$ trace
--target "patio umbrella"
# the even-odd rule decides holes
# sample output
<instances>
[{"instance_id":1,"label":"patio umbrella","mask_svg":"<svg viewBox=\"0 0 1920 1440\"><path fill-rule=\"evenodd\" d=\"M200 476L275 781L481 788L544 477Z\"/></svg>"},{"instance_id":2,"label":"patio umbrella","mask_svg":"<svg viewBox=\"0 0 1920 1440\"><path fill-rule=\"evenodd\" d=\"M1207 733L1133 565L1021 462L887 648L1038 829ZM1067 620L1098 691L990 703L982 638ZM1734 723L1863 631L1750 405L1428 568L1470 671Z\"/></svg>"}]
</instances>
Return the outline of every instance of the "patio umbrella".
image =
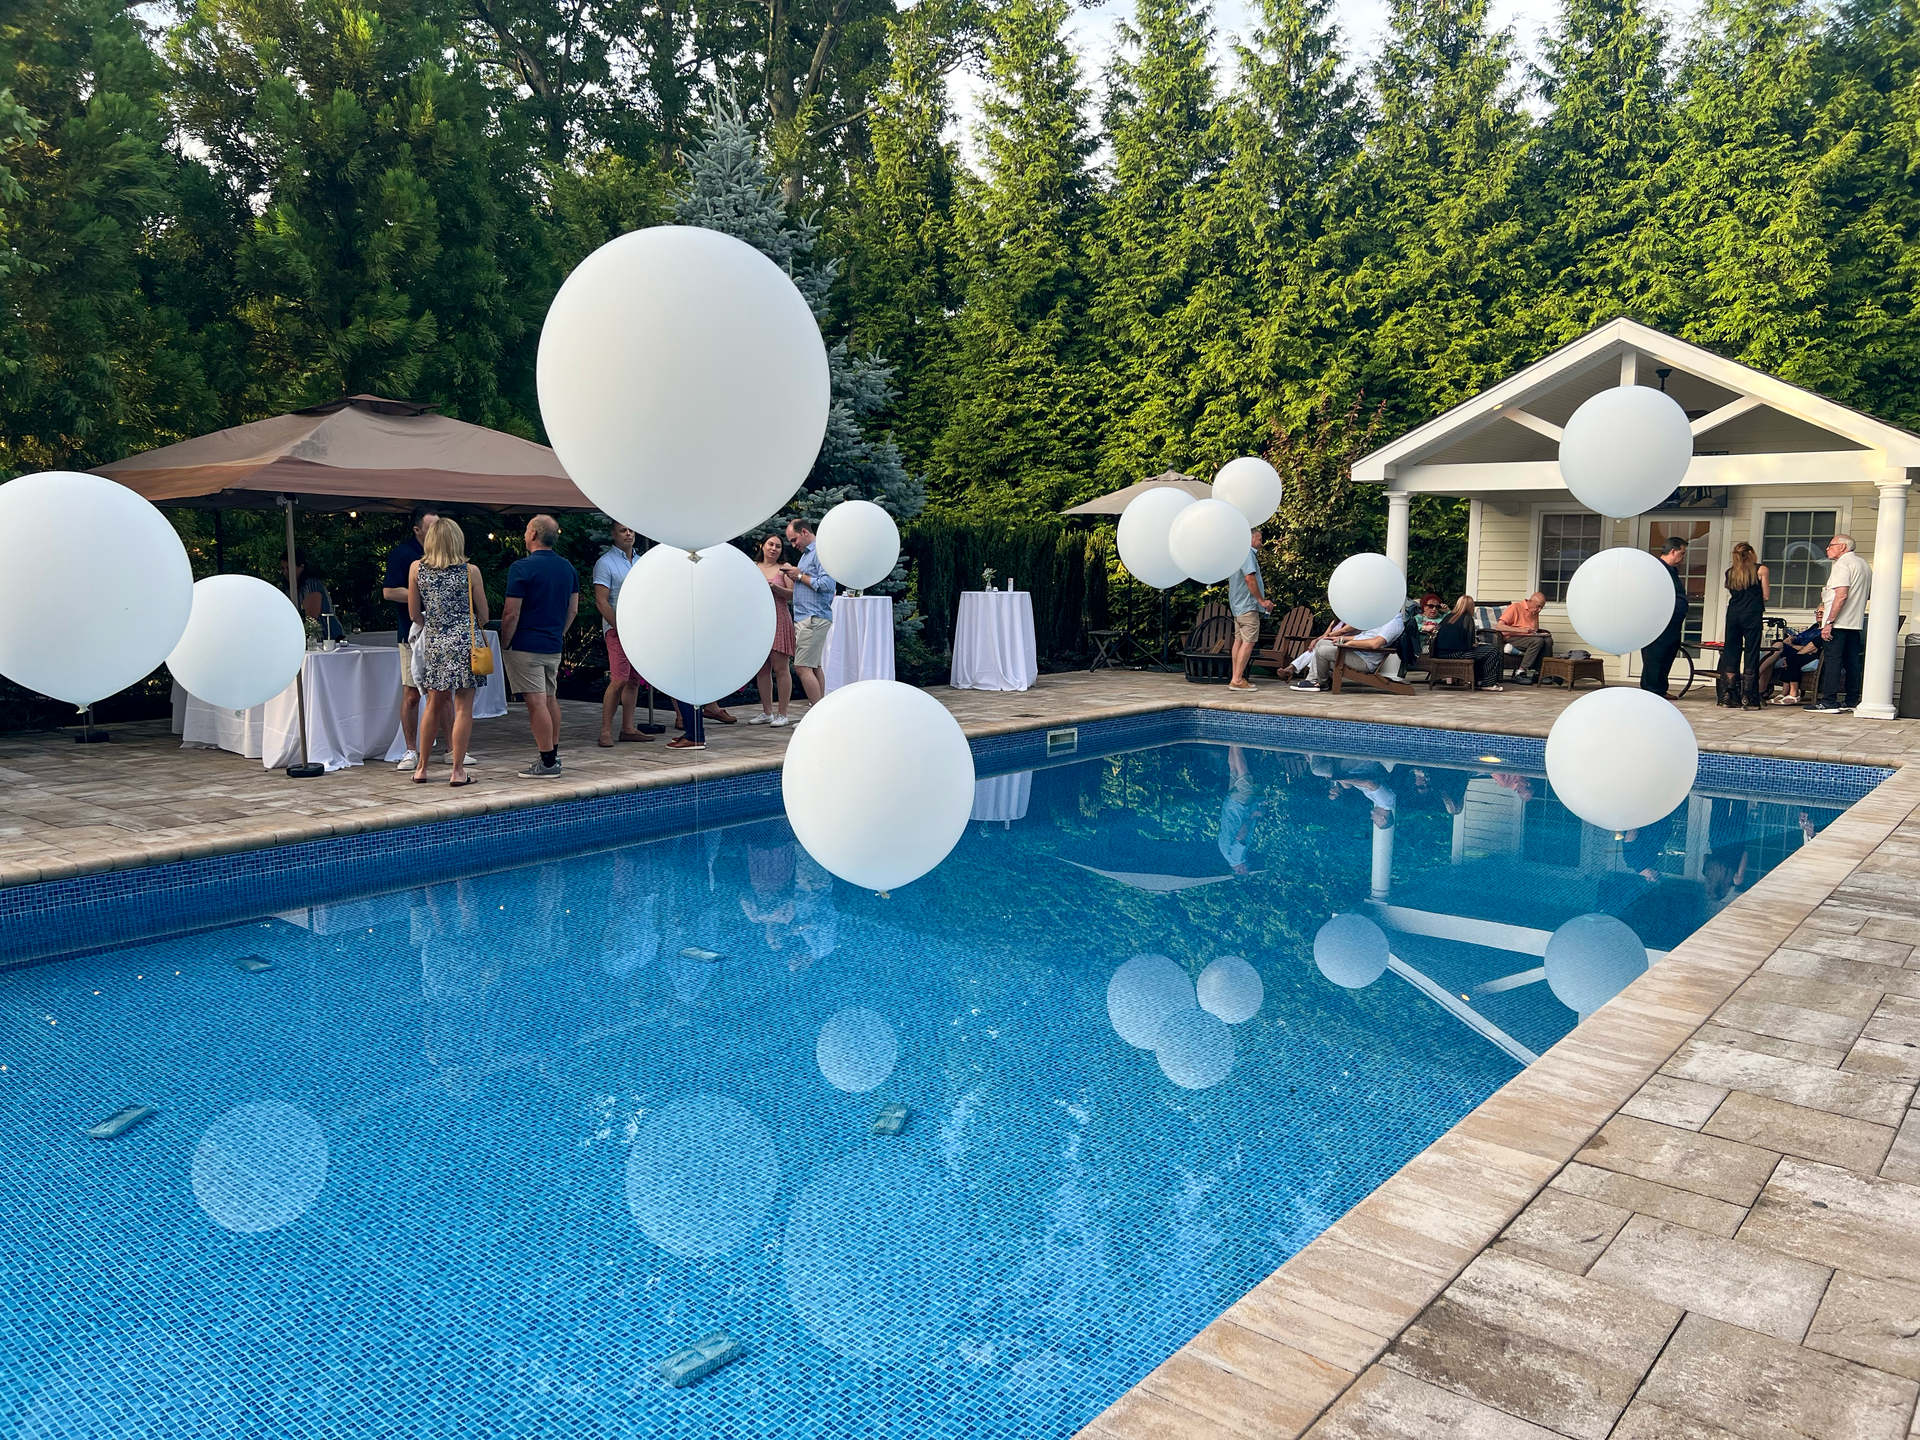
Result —
<instances>
[{"instance_id":1,"label":"patio umbrella","mask_svg":"<svg viewBox=\"0 0 1920 1440\"><path fill-rule=\"evenodd\" d=\"M1147 491L1167 486L1177 487L1197 499L1211 498L1211 485L1170 469L1150 479L1134 483L1060 512L1065 517L1116 517L1122 514L1131 501ZM1158 668L1164 671L1170 668L1167 659L1170 593L1162 591L1162 635Z\"/></svg>"},{"instance_id":2,"label":"patio umbrella","mask_svg":"<svg viewBox=\"0 0 1920 1440\"><path fill-rule=\"evenodd\" d=\"M322 512L361 510L403 512L422 502L533 512L596 509L570 480L551 449L520 438L435 414L432 405L358 394L342 400L223 430L96 467L94 472L126 485L156 505L200 509L283 509L285 516L289 597L296 606L294 509ZM303 763L288 770L290 776L304 779L321 771L306 761L304 687L296 676Z\"/></svg>"}]
</instances>

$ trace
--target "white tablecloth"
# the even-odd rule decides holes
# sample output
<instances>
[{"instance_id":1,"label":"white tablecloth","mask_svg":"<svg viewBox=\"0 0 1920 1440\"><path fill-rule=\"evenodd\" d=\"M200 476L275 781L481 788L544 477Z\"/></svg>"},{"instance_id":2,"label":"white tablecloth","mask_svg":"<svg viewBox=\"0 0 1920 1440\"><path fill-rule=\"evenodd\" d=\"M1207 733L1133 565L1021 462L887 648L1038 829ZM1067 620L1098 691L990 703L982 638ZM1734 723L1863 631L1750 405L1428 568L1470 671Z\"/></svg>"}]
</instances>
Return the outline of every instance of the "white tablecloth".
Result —
<instances>
[{"instance_id":1,"label":"white tablecloth","mask_svg":"<svg viewBox=\"0 0 1920 1440\"><path fill-rule=\"evenodd\" d=\"M308 651L302 668L306 692L308 757L331 771L362 764L368 756L397 759L407 748L400 730L400 666L396 645L371 648L344 647L331 651ZM284 768L299 761L298 702L294 685L261 706L244 711L217 708L184 693L175 685L175 727L185 746L219 748L261 760L265 769ZM494 718L507 713L497 633L487 632L495 660L495 674L484 679L475 701L475 718Z\"/></svg>"},{"instance_id":2,"label":"white tablecloth","mask_svg":"<svg viewBox=\"0 0 1920 1440\"><path fill-rule=\"evenodd\" d=\"M1030 592L963 591L955 626L950 683L955 688L1007 691L1027 690L1037 681L1037 645Z\"/></svg>"},{"instance_id":3,"label":"white tablecloth","mask_svg":"<svg viewBox=\"0 0 1920 1440\"><path fill-rule=\"evenodd\" d=\"M883 595L867 596L838 595L833 602L833 620L823 660L824 690L829 693L844 685L863 680L895 679L894 623L892 597Z\"/></svg>"},{"instance_id":4,"label":"white tablecloth","mask_svg":"<svg viewBox=\"0 0 1920 1440\"><path fill-rule=\"evenodd\" d=\"M1029 809L1033 771L1023 771L976 780L974 800L970 818L974 821L996 821L1009 823L1026 817Z\"/></svg>"}]
</instances>

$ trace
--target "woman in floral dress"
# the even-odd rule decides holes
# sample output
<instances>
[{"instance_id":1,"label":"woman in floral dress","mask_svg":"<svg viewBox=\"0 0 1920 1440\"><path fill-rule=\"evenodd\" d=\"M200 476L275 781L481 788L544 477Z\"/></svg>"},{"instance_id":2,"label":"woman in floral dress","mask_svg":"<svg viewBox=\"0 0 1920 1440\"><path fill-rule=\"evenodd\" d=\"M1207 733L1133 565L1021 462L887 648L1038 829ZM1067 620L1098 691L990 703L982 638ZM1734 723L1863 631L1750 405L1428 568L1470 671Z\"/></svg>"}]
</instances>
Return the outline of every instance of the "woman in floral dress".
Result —
<instances>
[{"instance_id":1,"label":"woman in floral dress","mask_svg":"<svg viewBox=\"0 0 1920 1440\"><path fill-rule=\"evenodd\" d=\"M458 787L473 783L465 768L476 690L481 681L472 671L470 662L489 617L488 599L478 569L466 560L463 531L452 519L441 516L425 534L423 559L413 562L409 575L409 613L420 631L412 646L415 684L423 695L415 783L426 783L433 740L452 710L449 728L450 786Z\"/></svg>"}]
</instances>

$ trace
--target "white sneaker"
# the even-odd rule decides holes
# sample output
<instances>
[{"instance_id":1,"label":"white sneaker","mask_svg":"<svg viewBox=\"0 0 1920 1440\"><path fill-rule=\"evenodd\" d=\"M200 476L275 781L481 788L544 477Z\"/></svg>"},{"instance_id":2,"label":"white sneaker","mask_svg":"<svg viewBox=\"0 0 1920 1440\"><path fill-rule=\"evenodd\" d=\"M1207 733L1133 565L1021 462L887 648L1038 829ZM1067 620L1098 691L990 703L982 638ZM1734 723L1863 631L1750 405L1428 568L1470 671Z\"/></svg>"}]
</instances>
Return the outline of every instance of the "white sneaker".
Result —
<instances>
[{"instance_id":1,"label":"white sneaker","mask_svg":"<svg viewBox=\"0 0 1920 1440\"><path fill-rule=\"evenodd\" d=\"M749 725L768 725L774 722L773 717L766 712L762 712L751 717L748 721Z\"/></svg>"},{"instance_id":2,"label":"white sneaker","mask_svg":"<svg viewBox=\"0 0 1920 1440\"><path fill-rule=\"evenodd\" d=\"M788 726L791 722L788 716L775 716L770 721L771 726L776 728Z\"/></svg>"},{"instance_id":3,"label":"white sneaker","mask_svg":"<svg viewBox=\"0 0 1920 1440\"><path fill-rule=\"evenodd\" d=\"M416 752L410 749L396 764L396 770L409 770L418 768L418 757Z\"/></svg>"}]
</instances>

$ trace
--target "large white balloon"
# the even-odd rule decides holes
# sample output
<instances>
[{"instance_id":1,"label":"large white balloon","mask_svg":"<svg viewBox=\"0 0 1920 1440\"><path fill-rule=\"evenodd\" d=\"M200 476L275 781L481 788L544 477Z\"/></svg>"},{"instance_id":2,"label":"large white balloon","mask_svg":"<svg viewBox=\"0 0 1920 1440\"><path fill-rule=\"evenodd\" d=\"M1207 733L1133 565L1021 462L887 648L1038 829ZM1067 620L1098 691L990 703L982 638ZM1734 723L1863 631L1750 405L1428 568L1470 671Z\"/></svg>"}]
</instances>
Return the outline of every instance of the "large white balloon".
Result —
<instances>
[{"instance_id":1,"label":"large white balloon","mask_svg":"<svg viewBox=\"0 0 1920 1440\"><path fill-rule=\"evenodd\" d=\"M1404 606L1406 599L1406 581L1401 569L1385 556L1377 553L1362 553L1348 557L1337 566L1329 580L1328 591L1329 606L1341 621L1360 630L1371 630L1386 624Z\"/></svg>"},{"instance_id":2,"label":"large white balloon","mask_svg":"<svg viewBox=\"0 0 1920 1440\"><path fill-rule=\"evenodd\" d=\"M894 518L878 505L864 500L850 500L834 506L821 520L816 536L816 555L825 572L841 585L856 590L864 590L888 577L898 560L900 545L898 530Z\"/></svg>"},{"instance_id":3,"label":"large white balloon","mask_svg":"<svg viewBox=\"0 0 1920 1440\"><path fill-rule=\"evenodd\" d=\"M1235 1049L1231 1031L1222 1018L1196 1007L1179 1011L1168 1017L1159 1027L1154 1048L1156 1060L1163 1074L1175 1084L1190 1090L1208 1089L1226 1079L1233 1066Z\"/></svg>"},{"instance_id":4,"label":"large white balloon","mask_svg":"<svg viewBox=\"0 0 1920 1440\"><path fill-rule=\"evenodd\" d=\"M656 545L637 561L622 585L616 605L616 627L630 664L655 688L687 704L705 704L732 693L753 678L771 650L776 622L771 589L753 561L733 546L721 544L700 552L697 562L689 552L667 545Z\"/></svg>"},{"instance_id":5,"label":"large white balloon","mask_svg":"<svg viewBox=\"0 0 1920 1440\"><path fill-rule=\"evenodd\" d=\"M1545 748L1545 769L1555 795L1569 811L1601 829L1619 831L1651 824L1669 814L1686 798L1696 779L1698 756L1695 733L1679 709L1660 696L1636 688L1614 687L1587 693L1567 706L1553 722Z\"/></svg>"},{"instance_id":6,"label":"large white balloon","mask_svg":"<svg viewBox=\"0 0 1920 1440\"><path fill-rule=\"evenodd\" d=\"M967 827L974 796L974 762L966 737L948 710L924 691L892 680L867 680L843 686L812 707L793 733L782 767L782 793L788 820L805 852L832 874L868 890L889 891L929 873L951 851Z\"/></svg>"},{"instance_id":7,"label":"large white balloon","mask_svg":"<svg viewBox=\"0 0 1920 1440\"><path fill-rule=\"evenodd\" d=\"M102 477L74 472L42 472L0 484L0 534L8 538L8 553L0 568L0 673L23 687L80 707L139 682L165 660L185 631L193 603L192 569L183 545L163 514L133 490ZM76 574L72 546L76 543L109 559Z\"/></svg>"},{"instance_id":8,"label":"large white balloon","mask_svg":"<svg viewBox=\"0 0 1920 1440\"><path fill-rule=\"evenodd\" d=\"M1626 923L1608 914L1594 913L1577 917L1560 926L1549 939L1544 958L1547 983L1555 997L1584 1017L1599 1008L1648 968L1648 953L1638 935Z\"/></svg>"},{"instance_id":9,"label":"large white balloon","mask_svg":"<svg viewBox=\"0 0 1920 1440\"><path fill-rule=\"evenodd\" d=\"M1187 579L1185 571L1173 560L1169 548L1169 531L1178 515L1196 502L1195 497L1175 485L1165 485L1143 492L1128 503L1117 526L1116 543L1123 564L1134 579L1154 589L1167 589Z\"/></svg>"},{"instance_id":10,"label":"large white balloon","mask_svg":"<svg viewBox=\"0 0 1920 1440\"><path fill-rule=\"evenodd\" d=\"M824 1078L835 1088L847 1093L863 1093L874 1089L889 1079L898 1061L898 1044L895 1032L884 1016L866 1007L848 1007L834 1013L823 1025L816 1042L816 1062Z\"/></svg>"},{"instance_id":11,"label":"large white balloon","mask_svg":"<svg viewBox=\"0 0 1920 1440\"><path fill-rule=\"evenodd\" d=\"M1320 927L1314 942L1314 956L1317 967L1328 980L1347 989L1365 988L1380 978L1386 969L1390 958L1389 942L1380 927L1368 918L1355 914L1341 914L1333 917Z\"/></svg>"},{"instance_id":12,"label":"large white balloon","mask_svg":"<svg viewBox=\"0 0 1920 1440\"><path fill-rule=\"evenodd\" d=\"M678 1099L644 1117L627 1155L625 1187L628 1204L637 1224L652 1243L675 1255L690 1258L722 1255L748 1241L763 1220L778 1188L779 1169L775 1139L765 1123L729 1096L699 1094Z\"/></svg>"},{"instance_id":13,"label":"large white balloon","mask_svg":"<svg viewBox=\"0 0 1920 1440\"><path fill-rule=\"evenodd\" d=\"M800 487L820 450L829 411L829 370L819 325L786 272L753 247L720 232L692 226L661 226L625 234L598 248L572 271L551 304L540 337L536 374L540 406L550 441L571 478L603 511L652 538L690 551L717 544L775 515Z\"/></svg>"},{"instance_id":14,"label":"large white balloon","mask_svg":"<svg viewBox=\"0 0 1920 1440\"><path fill-rule=\"evenodd\" d=\"M1135 956L1116 969L1107 987L1107 1006L1110 1023L1122 1040L1139 1049L1153 1049L1162 1023L1173 1014L1196 1006L1196 987L1185 969L1168 957L1153 954Z\"/></svg>"},{"instance_id":15,"label":"large white balloon","mask_svg":"<svg viewBox=\"0 0 1920 1440\"><path fill-rule=\"evenodd\" d=\"M1661 391L1637 384L1606 389L1583 402L1568 420L1560 440L1559 466L1569 492L1589 508L1612 518L1630 518L1655 507L1685 481L1693 453L1692 427L1680 405Z\"/></svg>"},{"instance_id":16,"label":"large white balloon","mask_svg":"<svg viewBox=\"0 0 1920 1440\"><path fill-rule=\"evenodd\" d=\"M1264 1000L1264 986L1258 971L1242 957L1228 955L1217 958L1203 969L1196 984L1196 996L1200 1007L1230 1025L1243 1023L1257 1014Z\"/></svg>"},{"instance_id":17,"label":"large white balloon","mask_svg":"<svg viewBox=\"0 0 1920 1440\"><path fill-rule=\"evenodd\" d=\"M1251 544L1251 528L1245 515L1227 501L1209 498L1185 507L1175 518L1169 530L1169 550L1172 558L1187 576L1206 585L1221 582L1245 564Z\"/></svg>"},{"instance_id":18,"label":"large white balloon","mask_svg":"<svg viewBox=\"0 0 1920 1440\"><path fill-rule=\"evenodd\" d=\"M167 659L168 670L188 693L217 708L244 710L276 697L292 683L303 662L306 639L302 617L284 591L248 575L226 574L207 577L193 585L191 614L185 631Z\"/></svg>"},{"instance_id":19,"label":"large white balloon","mask_svg":"<svg viewBox=\"0 0 1920 1440\"><path fill-rule=\"evenodd\" d=\"M1647 646L1666 628L1674 612L1675 593L1671 570L1652 553L1630 547L1614 547L1597 552L1582 563L1569 584L1566 597L1569 619L1580 638L1596 649L1623 655Z\"/></svg>"},{"instance_id":20,"label":"large white balloon","mask_svg":"<svg viewBox=\"0 0 1920 1440\"><path fill-rule=\"evenodd\" d=\"M209 1217L226 1229L241 1233L262 1233L286 1226L305 1212L325 1187L330 1153L321 1127L306 1110L274 1100L239 1105L225 1112L205 1133L192 1159L191 1182L195 1197Z\"/></svg>"},{"instance_id":21,"label":"large white balloon","mask_svg":"<svg viewBox=\"0 0 1920 1440\"><path fill-rule=\"evenodd\" d=\"M1212 483L1212 497L1232 504L1243 513L1251 526L1261 526L1275 513L1282 499L1282 481L1274 467L1260 457L1244 456L1230 461L1217 472Z\"/></svg>"}]
</instances>

